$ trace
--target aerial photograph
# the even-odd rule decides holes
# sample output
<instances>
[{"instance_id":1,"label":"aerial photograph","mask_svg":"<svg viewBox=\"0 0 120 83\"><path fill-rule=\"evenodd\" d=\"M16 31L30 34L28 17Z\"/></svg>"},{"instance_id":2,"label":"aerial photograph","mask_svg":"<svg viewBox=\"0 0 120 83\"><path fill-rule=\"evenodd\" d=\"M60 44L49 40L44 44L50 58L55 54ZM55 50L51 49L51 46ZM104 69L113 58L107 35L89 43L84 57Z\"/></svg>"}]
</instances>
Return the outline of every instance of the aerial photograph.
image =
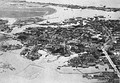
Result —
<instances>
[{"instance_id":1,"label":"aerial photograph","mask_svg":"<svg viewBox=\"0 0 120 83\"><path fill-rule=\"evenodd\" d=\"M0 83L120 83L120 0L0 0Z\"/></svg>"}]
</instances>

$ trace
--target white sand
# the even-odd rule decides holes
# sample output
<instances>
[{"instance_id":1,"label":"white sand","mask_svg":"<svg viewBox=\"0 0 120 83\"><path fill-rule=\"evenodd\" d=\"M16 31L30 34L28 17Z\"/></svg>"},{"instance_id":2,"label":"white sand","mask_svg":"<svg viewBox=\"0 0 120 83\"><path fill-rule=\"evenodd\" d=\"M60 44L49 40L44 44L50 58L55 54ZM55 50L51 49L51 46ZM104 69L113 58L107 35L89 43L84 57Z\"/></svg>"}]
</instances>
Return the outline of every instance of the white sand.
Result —
<instances>
[{"instance_id":1,"label":"white sand","mask_svg":"<svg viewBox=\"0 0 120 83\"><path fill-rule=\"evenodd\" d=\"M110 12L98 10L84 9L85 10L77 9L73 9L62 7L49 6L57 10L57 12L50 15L45 16L46 19L51 22L56 22L63 21L63 20L75 17L82 17L84 18L97 16L103 15L102 16L106 17L106 19L119 19L120 17L120 12ZM66 9L68 10L63 10Z\"/></svg>"}]
</instances>

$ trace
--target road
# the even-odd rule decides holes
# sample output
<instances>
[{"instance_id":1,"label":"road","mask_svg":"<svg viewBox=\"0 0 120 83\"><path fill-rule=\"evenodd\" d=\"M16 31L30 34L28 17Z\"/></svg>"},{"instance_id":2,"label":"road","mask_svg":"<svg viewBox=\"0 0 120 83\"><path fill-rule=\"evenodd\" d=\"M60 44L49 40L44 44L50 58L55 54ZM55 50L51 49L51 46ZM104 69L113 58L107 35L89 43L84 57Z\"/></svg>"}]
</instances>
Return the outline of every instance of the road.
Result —
<instances>
[{"instance_id":1,"label":"road","mask_svg":"<svg viewBox=\"0 0 120 83\"><path fill-rule=\"evenodd\" d=\"M102 50L109 62L114 69L120 79L120 73L116 66L113 62L108 54L105 50L105 48L102 48Z\"/></svg>"},{"instance_id":2,"label":"road","mask_svg":"<svg viewBox=\"0 0 120 83\"><path fill-rule=\"evenodd\" d=\"M111 42L112 44L115 40L111 33L108 29L109 28L105 27L103 28L105 29L107 34L108 34L109 40L105 43L103 47L101 47L102 50L109 62L114 69L114 70L117 74L120 79L120 73L116 66L106 51L106 50L110 44Z\"/></svg>"}]
</instances>

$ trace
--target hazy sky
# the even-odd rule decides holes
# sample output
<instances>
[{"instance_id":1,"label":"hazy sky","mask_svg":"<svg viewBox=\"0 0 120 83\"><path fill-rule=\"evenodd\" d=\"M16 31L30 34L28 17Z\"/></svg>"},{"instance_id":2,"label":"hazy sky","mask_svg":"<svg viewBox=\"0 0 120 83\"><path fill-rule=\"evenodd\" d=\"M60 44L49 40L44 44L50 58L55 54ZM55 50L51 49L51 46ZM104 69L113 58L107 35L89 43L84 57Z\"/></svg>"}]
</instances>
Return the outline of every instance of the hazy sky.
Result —
<instances>
[{"instance_id":1,"label":"hazy sky","mask_svg":"<svg viewBox=\"0 0 120 83\"><path fill-rule=\"evenodd\" d=\"M40 2L44 2L48 3L49 2L58 3L67 4L71 4L84 5L88 5L86 6L90 5L97 6L101 6L105 5L111 7L120 7L120 0L25 0L27 1Z\"/></svg>"}]
</instances>

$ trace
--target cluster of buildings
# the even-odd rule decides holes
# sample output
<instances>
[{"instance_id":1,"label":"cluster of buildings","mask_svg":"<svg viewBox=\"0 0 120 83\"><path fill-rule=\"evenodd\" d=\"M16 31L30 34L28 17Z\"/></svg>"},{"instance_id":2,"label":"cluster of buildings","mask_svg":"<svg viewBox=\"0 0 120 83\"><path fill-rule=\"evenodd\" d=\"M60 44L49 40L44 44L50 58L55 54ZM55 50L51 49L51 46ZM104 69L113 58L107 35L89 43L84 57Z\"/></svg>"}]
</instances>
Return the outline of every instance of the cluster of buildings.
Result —
<instances>
[{"instance_id":1,"label":"cluster of buildings","mask_svg":"<svg viewBox=\"0 0 120 83\"><path fill-rule=\"evenodd\" d=\"M7 25L8 21L6 20L4 20L0 19L0 31L5 31L9 29L9 26Z\"/></svg>"},{"instance_id":2,"label":"cluster of buildings","mask_svg":"<svg viewBox=\"0 0 120 83\"><path fill-rule=\"evenodd\" d=\"M5 45L1 45L1 46L0 50L5 52L11 50L15 50L23 48L22 47L22 45L16 44L18 45L13 45L9 44L11 45L7 44Z\"/></svg>"},{"instance_id":3,"label":"cluster of buildings","mask_svg":"<svg viewBox=\"0 0 120 83\"><path fill-rule=\"evenodd\" d=\"M118 75L113 72L105 71L101 72L97 72L86 74L88 73L83 74L83 77L90 79L98 79L99 81L100 83L100 81L104 83L119 83L120 81L119 77L117 76Z\"/></svg>"},{"instance_id":4,"label":"cluster of buildings","mask_svg":"<svg viewBox=\"0 0 120 83\"><path fill-rule=\"evenodd\" d=\"M15 26L20 26L20 27L25 25L34 24L42 21L45 20L39 17L32 17L34 18L29 18L25 19L27 18L24 19L20 19L18 20L14 23L12 24Z\"/></svg>"},{"instance_id":5,"label":"cluster of buildings","mask_svg":"<svg viewBox=\"0 0 120 83\"><path fill-rule=\"evenodd\" d=\"M31 60L32 61L38 60L38 59L43 55L39 53L40 47L39 45L37 46L25 47L23 51L22 49L22 53L21 51L20 55L27 59Z\"/></svg>"},{"instance_id":6,"label":"cluster of buildings","mask_svg":"<svg viewBox=\"0 0 120 83\"><path fill-rule=\"evenodd\" d=\"M20 54L29 59L33 61L39 59L42 55L38 53L38 50L45 50L45 49L50 52L49 53L61 56L61 55L67 57L72 56L70 55L74 53L78 54L79 57L75 57L68 61L69 62L68 66L77 67L88 68L92 66L92 67L96 67L96 64L102 64L102 65L106 64L110 65L110 64L107 59L104 58L105 56L101 49L101 47L107 40L107 35L108 35L105 31L103 27L106 26L111 31L114 38L116 38L116 41L118 42L112 44L108 52L112 50L113 54L109 56L112 57L116 57L111 59L117 61L119 61L114 54L115 51L119 52L120 48L119 43L120 45L119 31L119 27L118 29L119 24L118 22L113 20L112 22L108 20L101 20L101 18L103 19L104 17L85 18L82 18L78 17L76 18L71 18L62 22L63 23L53 23L41 24L39 25L43 25L40 27L31 27L26 29L25 32L24 32L17 34L17 38L16 39L21 41L26 47ZM114 72L111 73L103 72L99 75L93 75L92 77L93 79L106 78L107 80L111 78L112 79L108 74L114 75ZM20 25L22 26L30 23L31 24L37 22L36 19L28 19L30 20L19 21L21 22L17 22L13 25ZM57 28L53 27L52 26L52 25L57 26ZM112 23L114 23L114 25L109 25ZM71 25L69 26L64 26L66 25ZM114 28L110 28L113 26L114 26ZM47 26L45 27L41 27L43 26ZM118 67L120 66L118 65L117 65ZM20 24L23 23L22 25Z\"/></svg>"}]
</instances>

